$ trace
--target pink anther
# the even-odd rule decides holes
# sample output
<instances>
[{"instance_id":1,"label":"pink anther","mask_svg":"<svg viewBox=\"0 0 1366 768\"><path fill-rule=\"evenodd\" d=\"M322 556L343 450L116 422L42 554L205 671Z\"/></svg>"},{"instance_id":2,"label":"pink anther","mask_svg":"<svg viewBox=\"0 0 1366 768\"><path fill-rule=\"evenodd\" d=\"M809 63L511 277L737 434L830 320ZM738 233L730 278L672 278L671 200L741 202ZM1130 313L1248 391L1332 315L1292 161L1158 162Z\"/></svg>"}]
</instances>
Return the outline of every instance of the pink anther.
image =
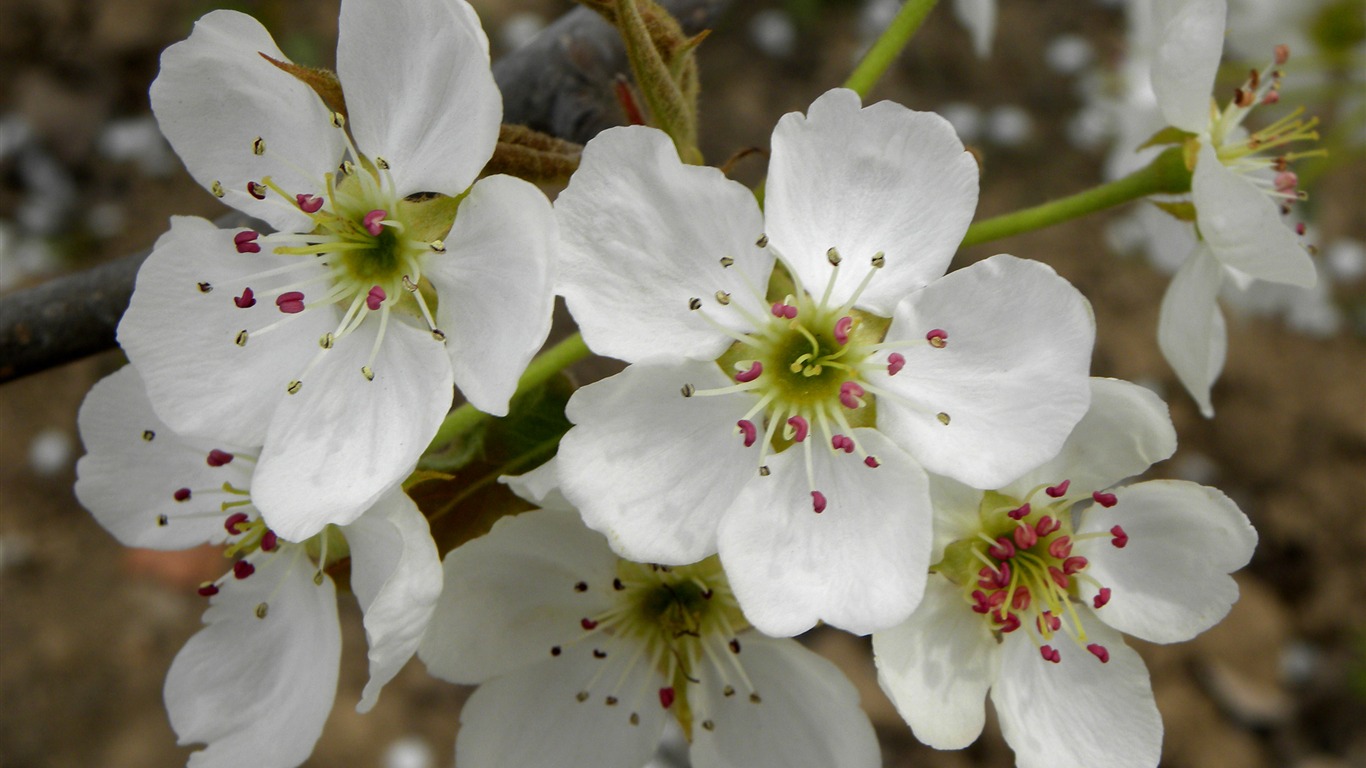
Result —
<instances>
[{"instance_id":1,"label":"pink anther","mask_svg":"<svg viewBox=\"0 0 1366 768\"><path fill-rule=\"evenodd\" d=\"M1038 537L1034 528L1026 524L1015 527L1013 533L1013 537L1018 549L1026 550L1032 547L1037 543Z\"/></svg>"},{"instance_id":2,"label":"pink anther","mask_svg":"<svg viewBox=\"0 0 1366 768\"><path fill-rule=\"evenodd\" d=\"M1274 59L1277 66L1283 65L1287 62L1290 55L1290 49L1288 45L1282 44L1277 44L1274 49Z\"/></svg>"},{"instance_id":3,"label":"pink anther","mask_svg":"<svg viewBox=\"0 0 1366 768\"><path fill-rule=\"evenodd\" d=\"M827 500L823 493L819 491L812 491L811 494L814 512L818 514L823 513L827 506Z\"/></svg>"},{"instance_id":4,"label":"pink anther","mask_svg":"<svg viewBox=\"0 0 1366 768\"><path fill-rule=\"evenodd\" d=\"M233 454L217 449L212 449L206 457L206 463L212 467L219 467L232 462L235 457Z\"/></svg>"},{"instance_id":5,"label":"pink anther","mask_svg":"<svg viewBox=\"0 0 1366 768\"><path fill-rule=\"evenodd\" d=\"M1097 609L1101 608L1110 601L1112 592L1110 588L1106 587L1099 588L1098 594L1093 599L1093 607Z\"/></svg>"},{"instance_id":6,"label":"pink anther","mask_svg":"<svg viewBox=\"0 0 1366 768\"><path fill-rule=\"evenodd\" d=\"M1117 504L1117 498L1115 494L1111 493L1097 491L1092 493L1092 498L1103 507L1110 508Z\"/></svg>"},{"instance_id":7,"label":"pink anther","mask_svg":"<svg viewBox=\"0 0 1366 768\"><path fill-rule=\"evenodd\" d=\"M1129 539L1127 534L1120 525L1116 525L1109 530L1113 537L1111 542L1114 547L1123 549L1127 544Z\"/></svg>"},{"instance_id":8,"label":"pink anther","mask_svg":"<svg viewBox=\"0 0 1366 768\"><path fill-rule=\"evenodd\" d=\"M590 631L594 629L598 626L599 622L586 617L581 619L580 623L582 628L585 630Z\"/></svg>"},{"instance_id":9,"label":"pink anther","mask_svg":"<svg viewBox=\"0 0 1366 768\"><path fill-rule=\"evenodd\" d=\"M1065 479L1057 485L1046 488L1044 493L1053 498L1060 498L1065 495L1070 485L1070 480Z\"/></svg>"},{"instance_id":10,"label":"pink anther","mask_svg":"<svg viewBox=\"0 0 1366 768\"><path fill-rule=\"evenodd\" d=\"M1052 632L1056 632L1060 630L1062 624L1061 619L1050 611L1044 611L1040 617L1039 625L1040 631L1044 631L1046 626L1047 631Z\"/></svg>"},{"instance_id":11,"label":"pink anther","mask_svg":"<svg viewBox=\"0 0 1366 768\"><path fill-rule=\"evenodd\" d=\"M1058 585L1060 589L1067 589L1069 585L1069 576L1055 566L1049 566L1047 572L1050 578Z\"/></svg>"},{"instance_id":12,"label":"pink anther","mask_svg":"<svg viewBox=\"0 0 1366 768\"><path fill-rule=\"evenodd\" d=\"M792 439L795 442L802 442L807 438L809 431L809 422L803 417L799 415L791 416L786 423L793 428L795 433Z\"/></svg>"},{"instance_id":13,"label":"pink anther","mask_svg":"<svg viewBox=\"0 0 1366 768\"><path fill-rule=\"evenodd\" d=\"M377 285L371 288L367 294L366 303L367 308L372 311L379 309L387 297L386 293L382 287Z\"/></svg>"},{"instance_id":14,"label":"pink anther","mask_svg":"<svg viewBox=\"0 0 1366 768\"><path fill-rule=\"evenodd\" d=\"M974 601L972 609L975 612L983 615L990 613L991 608L988 603L986 593L981 590L975 590L970 594Z\"/></svg>"},{"instance_id":15,"label":"pink anther","mask_svg":"<svg viewBox=\"0 0 1366 768\"><path fill-rule=\"evenodd\" d=\"M1086 568L1088 564L1087 558L1080 556L1069 556L1063 562L1063 572L1067 575L1072 575Z\"/></svg>"},{"instance_id":16,"label":"pink anther","mask_svg":"<svg viewBox=\"0 0 1366 768\"><path fill-rule=\"evenodd\" d=\"M999 629L1002 633L1010 633L1017 630L1021 627L1022 623L1018 616L1013 613L1006 613L999 621L1000 624Z\"/></svg>"},{"instance_id":17,"label":"pink anther","mask_svg":"<svg viewBox=\"0 0 1366 768\"><path fill-rule=\"evenodd\" d=\"M888 356L887 369L889 376L893 376L900 372L904 367L906 363L905 357L900 353L893 352Z\"/></svg>"},{"instance_id":18,"label":"pink anther","mask_svg":"<svg viewBox=\"0 0 1366 768\"><path fill-rule=\"evenodd\" d=\"M1070 555L1072 548L1072 542L1069 536L1062 536L1052 541L1048 546L1048 551L1051 556L1061 559L1066 558Z\"/></svg>"},{"instance_id":19,"label":"pink anther","mask_svg":"<svg viewBox=\"0 0 1366 768\"><path fill-rule=\"evenodd\" d=\"M933 329L926 334L926 339L932 347L941 349L947 346L948 333L942 329Z\"/></svg>"},{"instance_id":20,"label":"pink anther","mask_svg":"<svg viewBox=\"0 0 1366 768\"><path fill-rule=\"evenodd\" d=\"M1276 190L1283 193L1294 190L1298 184L1298 176L1292 171L1287 170L1277 174L1274 179L1274 185Z\"/></svg>"},{"instance_id":21,"label":"pink anther","mask_svg":"<svg viewBox=\"0 0 1366 768\"><path fill-rule=\"evenodd\" d=\"M1038 536L1046 536L1058 530L1061 526L1061 522L1051 516L1045 515L1038 520L1035 525L1035 531Z\"/></svg>"},{"instance_id":22,"label":"pink anther","mask_svg":"<svg viewBox=\"0 0 1366 768\"><path fill-rule=\"evenodd\" d=\"M749 420L741 420L737 422L737 427L743 435L744 443L745 448L753 446L757 439L757 429L753 422Z\"/></svg>"},{"instance_id":23,"label":"pink anther","mask_svg":"<svg viewBox=\"0 0 1366 768\"><path fill-rule=\"evenodd\" d=\"M245 560L238 560L233 567L233 574L236 579L240 580L245 579L255 572L255 566L251 563Z\"/></svg>"},{"instance_id":24,"label":"pink anther","mask_svg":"<svg viewBox=\"0 0 1366 768\"><path fill-rule=\"evenodd\" d=\"M979 577L978 586L988 589L1000 590L1006 587L1010 583L1011 575L1011 568L1009 562L1001 562L998 567L984 566L978 572Z\"/></svg>"},{"instance_id":25,"label":"pink anther","mask_svg":"<svg viewBox=\"0 0 1366 768\"><path fill-rule=\"evenodd\" d=\"M772 314L776 317L790 319L794 319L798 316L798 311L796 307L782 302L777 302L772 305L771 310Z\"/></svg>"},{"instance_id":26,"label":"pink anther","mask_svg":"<svg viewBox=\"0 0 1366 768\"><path fill-rule=\"evenodd\" d=\"M274 551L278 546L278 535L273 531L267 530L263 535L260 544L261 550L268 552Z\"/></svg>"},{"instance_id":27,"label":"pink anther","mask_svg":"<svg viewBox=\"0 0 1366 768\"><path fill-rule=\"evenodd\" d=\"M236 535L241 533L240 526L249 521L249 514L242 512L237 512L227 517L224 522L224 527L227 532L232 535Z\"/></svg>"},{"instance_id":28,"label":"pink anther","mask_svg":"<svg viewBox=\"0 0 1366 768\"><path fill-rule=\"evenodd\" d=\"M842 346L847 344L849 340L849 332L853 324L853 318L850 316L843 316L834 324L833 334L837 343Z\"/></svg>"},{"instance_id":29,"label":"pink anther","mask_svg":"<svg viewBox=\"0 0 1366 768\"><path fill-rule=\"evenodd\" d=\"M669 709L675 700L675 689L672 687L661 687L658 693L660 703L663 709Z\"/></svg>"},{"instance_id":30,"label":"pink anther","mask_svg":"<svg viewBox=\"0 0 1366 768\"><path fill-rule=\"evenodd\" d=\"M864 463L868 468L876 468L880 466L880 464L874 456L870 455L864 458Z\"/></svg>"},{"instance_id":31,"label":"pink anther","mask_svg":"<svg viewBox=\"0 0 1366 768\"><path fill-rule=\"evenodd\" d=\"M987 599L987 604L993 609L999 608L1005 604L1007 595L1004 591L998 590L991 593Z\"/></svg>"},{"instance_id":32,"label":"pink anther","mask_svg":"<svg viewBox=\"0 0 1366 768\"><path fill-rule=\"evenodd\" d=\"M383 230L383 220L388 216L387 211L379 209L375 209L367 213L363 218L363 224L365 229L373 236L378 236Z\"/></svg>"},{"instance_id":33,"label":"pink anther","mask_svg":"<svg viewBox=\"0 0 1366 768\"><path fill-rule=\"evenodd\" d=\"M1297 235L1302 236L1306 234L1307 228L1305 222L1297 222L1295 230Z\"/></svg>"},{"instance_id":34,"label":"pink anther","mask_svg":"<svg viewBox=\"0 0 1366 768\"><path fill-rule=\"evenodd\" d=\"M188 488L179 488L173 494L174 501L182 502L191 498L191 490Z\"/></svg>"},{"instance_id":35,"label":"pink anther","mask_svg":"<svg viewBox=\"0 0 1366 768\"><path fill-rule=\"evenodd\" d=\"M1110 655L1107 648L1099 644L1094 643L1086 646L1087 650L1103 663L1107 663L1110 659Z\"/></svg>"},{"instance_id":36,"label":"pink anther","mask_svg":"<svg viewBox=\"0 0 1366 768\"><path fill-rule=\"evenodd\" d=\"M244 309L252 307L256 304L254 293L250 287L245 287L241 295L234 298L234 303L236 307Z\"/></svg>"},{"instance_id":37,"label":"pink anther","mask_svg":"<svg viewBox=\"0 0 1366 768\"><path fill-rule=\"evenodd\" d=\"M1056 664L1060 662L1060 652L1048 645L1043 645L1040 649L1040 653L1043 659Z\"/></svg>"},{"instance_id":38,"label":"pink anther","mask_svg":"<svg viewBox=\"0 0 1366 768\"><path fill-rule=\"evenodd\" d=\"M322 208L324 201L321 197L307 194L296 194L296 202L301 210L307 213L311 214L316 212Z\"/></svg>"},{"instance_id":39,"label":"pink anther","mask_svg":"<svg viewBox=\"0 0 1366 768\"><path fill-rule=\"evenodd\" d=\"M752 364L748 370L736 373L735 378L737 382L746 383L753 381L759 377L763 371L763 367L761 362L756 360Z\"/></svg>"},{"instance_id":40,"label":"pink anther","mask_svg":"<svg viewBox=\"0 0 1366 768\"><path fill-rule=\"evenodd\" d=\"M1016 550L1010 538L1002 536L996 540L996 544L988 548L987 554L999 561L1011 559L1015 556Z\"/></svg>"},{"instance_id":41,"label":"pink anther","mask_svg":"<svg viewBox=\"0 0 1366 768\"><path fill-rule=\"evenodd\" d=\"M259 253L261 249L260 245L256 242L259 237L259 233L252 230L245 230L236 234L233 239L236 249L238 253Z\"/></svg>"},{"instance_id":42,"label":"pink anther","mask_svg":"<svg viewBox=\"0 0 1366 768\"><path fill-rule=\"evenodd\" d=\"M1008 512L1007 516L1013 520L1021 520L1026 517L1031 513L1031 506L1028 502L1019 507Z\"/></svg>"},{"instance_id":43,"label":"pink anther","mask_svg":"<svg viewBox=\"0 0 1366 768\"><path fill-rule=\"evenodd\" d=\"M258 200L264 200L267 192L267 187L254 181L249 181L247 185L247 191L252 197Z\"/></svg>"},{"instance_id":44,"label":"pink anther","mask_svg":"<svg viewBox=\"0 0 1366 768\"><path fill-rule=\"evenodd\" d=\"M1280 91L1272 89L1266 92L1262 98L1261 103L1265 105L1272 105L1278 103L1280 100Z\"/></svg>"},{"instance_id":45,"label":"pink anther","mask_svg":"<svg viewBox=\"0 0 1366 768\"><path fill-rule=\"evenodd\" d=\"M200 596L207 597L211 597L219 592L219 588L216 584L210 583L201 585L197 590L197 592Z\"/></svg>"},{"instance_id":46,"label":"pink anther","mask_svg":"<svg viewBox=\"0 0 1366 768\"><path fill-rule=\"evenodd\" d=\"M1028 587L1024 586L1018 586L1013 594L1011 604L1013 609L1019 611L1023 611L1028 609L1032 602L1032 595Z\"/></svg>"},{"instance_id":47,"label":"pink anther","mask_svg":"<svg viewBox=\"0 0 1366 768\"><path fill-rule=\"evenodd\" d=\"M282 313L291 314L295 314L304 311L304 293L297 291L290 291L282 294L276 298L276 304Z\"/></svg>"},{"instance_id":48,"label":"pink anther","mask_svg":"<svg viewBox=\"0 0 1366 768\"><path fill-rule=\"evenodd\" d=\"M856 447L854 441L849 437L841 434L837 434L831 437L832 448L836 450L842 450L846 453L852 453Z\"/></svg>"},{"instance_id":49,"label":"pink anther","mask_svg":"<svg viewBox=\"0 0 1366 768\"><path fill-rule=\"evenodd\" d=\"M858 399L866 394L865 390L857 382L851 381L845 381L840 388L839 398L842 405L847 408L852 410L857 408L863 403Z\"/></svg>"}]
</instances>

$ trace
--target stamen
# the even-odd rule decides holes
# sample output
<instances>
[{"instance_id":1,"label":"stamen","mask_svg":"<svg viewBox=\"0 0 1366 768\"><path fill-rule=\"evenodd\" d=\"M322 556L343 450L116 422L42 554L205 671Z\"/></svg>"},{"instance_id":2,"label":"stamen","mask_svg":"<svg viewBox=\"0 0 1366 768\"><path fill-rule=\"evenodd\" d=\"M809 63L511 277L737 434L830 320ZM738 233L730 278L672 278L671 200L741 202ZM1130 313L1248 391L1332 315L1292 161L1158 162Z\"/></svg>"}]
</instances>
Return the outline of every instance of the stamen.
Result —
<instances>
[{"instance_id":1,"label":"stamen","mask_svg":"<svg viewBox=\"0 0 1366 768\"><path fill-rule=\"evenodd\" d=\"M676 697L675 689L671 686L667 686L659 689L658 693L660 705L664 709L669 709L674 702Z\"/></svg>"},{"instance_id":2,"label":"stamen","mask_svg":"<svg viewBox=\"0 0 1366 768\"><path fill-rule=\"evenodd\" d=\"M383 221L388 215L387 211L380 209L375 209L367 213L363 218L363 224L365 228L371 235L376 236L380 235L383 229Z\"/></svg>"},{"instance_id":3,"label":"stamen","mask_svg":"<svg viewBox=\"0 0 1366 768\"><path fill-rule=\"evenodd\" d=\"M1060 498L1065 495L1070 485L1070 480L1065 479L1057 485L1045 488L1045 493L1052 498Z\"/></svg>"},{"instance_id":4,"label":"stamen","mask_svg":"<svg viewBox=\"0 0 1366 768\"><path fill-rule=\"evenodd\" d=\"M304 293L297 291L291 291L282 294L276 298L276 304L282 313L289 314L296 314L304 311L305 307L304 302Z\"/></svg>"},{"instance_id":5,"label":"stamen","mask_svg":"<svg viewBox=\"0 0 1366 768\"><path fill-rule=\"evenodd\" d=\"M250 287L245 287L240 297L234 297L234 302L237 307L243 309L252 307L257 303L253 292ZM256 248L259 250L259 246Z\"/></svg>"},{"instance_id":6,"label":"stamen","mask_svg":"<svg viewBox=\"0 0 1366 768\"><path fill-rule=\"evenodd\" d=\"M1110 588L1106 587L1099 588L1098 594L1093 599L1093 607L1097 609L1101 608L1110 601L1112 592Z\"/></svg>"},{"instance_id":7,"label":"stamen","mask_svg":"<svg viewBox=\"0 0 1366 768\"><path fill-rule=\"evenodd\" d=\"M381 286L375 285L369 291L366 298L366 304L368 309L372 311L379 309L387 297L387 294Z\"/></svg>"},{"instance_id":8,"label":"stamen","mask_svg":"<svg viewBox=\"0 0 1366 768\"><path fill-rule=\"evenodd\" d=\"M256 242L260 234L253 230L245 230L234 235L234 243L238 253L259 253L261 249L260 245Z\"/></svg>"},{"instance_id":9,"label":"stamen","mask_svg":"<svg viewBox=\"0 0 1366 768\"><path fill-rule=\"evenodd\" d=\"M795 319L799 313L797 307L781 302L774 302L771 307L771 311L774 316L780 318Z\"/></svg>"},{"instance_id":10,"label":"stamen","mask_svg":"<svg viewBox=\"0 0 1366 768\"><path fill-rule=\"evenodd\" d=\"M787 423L795 432L791 439L795 442L801 443L807 438L809 431L809 422L803 417L799 415L794 415L787 420Z\"/></svg>"},{"instance_id":11,"label":"stamen","mask_svg":"<svg viewBox=\"0 0 1366 768\"><path fill-rule=\"evenodd\" d=\"M753 422L747 419L742 419L737 422L737 427L744 436L744 446L748 448L753 446L757 438L757 429Z\"/></svg>"},{"instance_id":12,"label":"stamen","mask_svg":"<svg viewBox=\"0 0 1366 768\"><path fill-rule=\"evenodd\" d=\"M255 566L247 560L240 560L233 564L233 574L236 579L241 580L245 579L252 575L255 571Z\"/></svg>"},{"instance_id":13,"label":"stamen","mask_svg":"<svg viewBox=\"0 0 1366 768\"><path fill-rule=\"evenodd\" d=\"M938 349L946 348L948 336L947 332L942 329L933 329L926 334L926 339L931 346Z\"/></svg>"},{"instance_id":14,"label":"stamen","mask_svg":"<svg viewBox=\"0 0 1366 768\"><path fill-rule=\"evenodd\" d=\"M904 367L906 363L906 359L901 353L893 352L887 357L887 371L889 376L893 376L900 372Z\"/></svg>"},{"instance_id":15,"label":"stamen","mask_svg":"<svg viewBox=\"0 0 1366 768\"><path fill-rule=\"evenodd\" d=\"M857 409L864 404L861 399L866 393L865 389L856 382L852 381L845 381L840 387L839 400L844 407L853 410Z\"/></svg>"},{"instance_id":16,"label":"stamen","mask_svg":"<svg viewBox=\"0 0 1366 768\"><path fill-rule=\"evenodd\" d=\"M1031 506L1029 503L1025 503L1017 508L1006 513L1010 519L1018 521L1028 516L1031 512Z\"/></svg>"},{"instance_id":17,"label":"stamen","mask_svg":"<svg viewBox=\"0 0 1366 768\"><path fill-rule=\"evenodd\" d=\"M827 506L827 500L823 493L819 491L812 491L811 494L814 512L818 514L823 513Z\"/></svg>"},{"instance_id":18,"label":"stamen","mask_svg":"<svg viewBox=\"0 0 1366 768\"><path fill-rule=\"evenodd\" d=\"M1108 663L1110 656L1108 650L1102 645L1093 643L1086 646L1086 649L1103 663Z\"/></svg>"},{"instance_id":19,"label":"stamen","mask_svg":"<svg viewBox=\"0 0 1366 768\"><path fill-rule=\"evenodd\" d=\"M178 488L173 494L174 501L183 502L191 498L191 490L188 488Z\"/></svg>"},{"instance_id":20,"label":"stamen","mask_svg":"<svg viewBox=\"0 0 1366 768\"><path fill-rule=\"evenodd\" d=\"M1113 536L1111 543L1114 547L1122 549L1127 545L1129 538L1128 536L1120 525L1115 525L1109 530Z\"/></svg>"},{"instance_id":21,"label":"stamen","mask_svg":"<svg viewBox=\"0 0 1366 768\"><path fill-rule=\"evenodd\" d=\"M313 214L320 210L324 204L324 199L318 196L307 194L296 194L295 199L298 206L304 213Z\"/></svg>"},{"instance_id":22,"label":"stamen","mask_svg":"<svg viewBox=\"0 0 1366 768\"><path fill-rule=\"evenodd\" d=\"M258 200L264 200L266 196L267 187L264 185L254 181L249 181L247 185L247 192L254 198Z\"/></svg>"},{"instance_id":23,"label":"stamen","mask_svg":"<svg viewBox=\"0 0 1366 768\"><path fill-rule=\"evenodd\" d=\"M212 449L208 454L206 460L207 464L212 467L219 467L232 462L235 457L233 454L217 449Z\"/></svg>"},{"instance_id":24,"label":"stamen","mask_svg":"<svg viewBox=\"0 0 1366 768\"><path fill-rule=\"evenodd\" d=\"M207 582L203 584L196 590L199 595L205 597L211 597L219 593L219 587L215 584L211 582Z\"/></svg>"},{"instance_id":25,"label":"stamen","mask_svg":"<svg viewBox=\"0 0 1366 768\"><path fill-rule=\"evenodd\" d=\"M751 382L758 378L763 372L763 365L757 360L752 363L748 370L739 372L735 376L735 380L742 383L746 383Z\"/></svg>"},{"instance_id":26,"label":"stamen","mask_svg":"<svg viewBox=\"0 0 1366 768\"><path fill-rule=\"evenodd\" d=\"M853 317L846 315L836 321L833 332L834 337L837 343L842 346L847 345L849 340L849 332L853 325Z\"/></svg>"}]
</instances>

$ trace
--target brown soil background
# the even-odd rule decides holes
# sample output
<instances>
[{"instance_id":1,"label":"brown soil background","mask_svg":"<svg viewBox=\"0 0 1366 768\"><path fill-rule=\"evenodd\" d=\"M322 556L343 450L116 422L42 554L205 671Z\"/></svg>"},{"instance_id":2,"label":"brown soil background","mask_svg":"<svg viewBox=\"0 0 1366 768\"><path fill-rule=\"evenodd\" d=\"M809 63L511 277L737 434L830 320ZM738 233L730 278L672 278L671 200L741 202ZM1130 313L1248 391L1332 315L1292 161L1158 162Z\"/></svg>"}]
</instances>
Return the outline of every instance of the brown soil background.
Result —
<instances>
[{"instance_id":1,"label":"brown soil background","mask_svg":"<svg viewBox=\"0 0 1366 768\"><path fill-rule=\"evenodd\" d=\"M1296 335L1275 321L1230 319L1229 363L1215 393L1217 420L1202 420L1159 356L1155 340L1157 306L1168 279L1137 260L1120 260L1105 251L1104 215L966 251L961 263L1002 251L1045 261L1075 283L1094 303L1099 329L1093 373L1144 381L1166 392L1182 446L1154 475L1190 477L1220 487L1241 504L1262 535L1256 557L1238 577L1244 595L1226 622L1189 644L1165 648L1142 644L1166 726L1163 765L1172 768L1344 768L1366 764L1366 570L1360 562L1366 542L1366 353L1360 317L1366 285L1339 286L1336 298L1359 318L1333 338ZM221 572L224 563L215 553L168 554L125 550L96 525L71 494L76 446L65 468L45 476L34 472L27 457L35 435L54 429L76 441L76 410L90 385L123 363L113 352L0 388L0 768L182 765L190 750L176 747L160 699L162 680L176 651L199 626L204 605L192 586ZM0 115L17 112L30 122L38 142L70 171L79 186L79 209L113 203L125 214L122 230L101 237L77 227L60 241L70 269L148 247L174 214L218 215L222 210L181 171L153 179L95 152L95 140L108 120L147 113L147 93L161 49L187 35L192 21L213 6L203 0L0 0ZM964 31L940 8L874 95L926 110L954 101L1025 106L1036 123L1032 139L1013 149L985 147L980 215L994 215L1086 187L1097 181L1100 153L1072 150L1064 140L1063 124L1078 106L1069 80L1043 67L1043 44L1060 31L1085 35L1102 61L1116 58L1123 38L1121 13L1079 0L1006 0L992 59L976 61ZM842 81L857 50L852 3L836 3L800 35L801 60L775 61L756 52L744 30L750 15L771 2L739 2L702 50L704 149L714 163L747 146L764 147L775 119ZM380 766L386 747L401 737L419 737L448 766L465 690L430 678L415 661L388 687L377 709L363 718L353 711L365 680L364 639L354 601L342 601L345 651L338 703L309 766ZM960 753L940 753L918 745L877 688L864 639L818 631L809 641L850 671L883 740L885 764L959 768L1013 764L993 721L978 744ZM262 18L296 60L331 65L337 1L231 3ZM1366 164L1360 158L1319 179L1314 188L1323 242L1345 235L1366 241ZM473 0L490 31L521 10L555 16L569 5L555 0ZM0 220L12 219L24 193L13 166L0 160ZM751 182L762 174L762 159L742 161L736 176Z\"/></svg>"}]
</instances>

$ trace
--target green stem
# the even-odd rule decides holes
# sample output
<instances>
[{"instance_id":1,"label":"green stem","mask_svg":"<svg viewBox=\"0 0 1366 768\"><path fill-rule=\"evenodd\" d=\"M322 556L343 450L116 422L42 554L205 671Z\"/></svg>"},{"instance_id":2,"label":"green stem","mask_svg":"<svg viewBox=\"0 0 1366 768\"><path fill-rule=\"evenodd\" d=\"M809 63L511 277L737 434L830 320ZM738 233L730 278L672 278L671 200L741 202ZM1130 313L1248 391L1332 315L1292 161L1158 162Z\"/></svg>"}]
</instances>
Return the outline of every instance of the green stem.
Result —
<instances>
[{"instance_id":1,"label":"green stem","mask_svg":"<svg viewBox=\"0 0 1366 768\"><path fill-rule=\"evenodd\" d=\"M918 30L929 13L936 6L937 0L907 0L891 23L869 50L843 85L853 90L866 99L871 90Z\"/></svg>"},{"instance_id":2,"label":"green stem","mask_svg":"<svg viewBox=\"0 0 1366 768\"><path fill-rule=\"evenodd\" d=\"M517 393L523 393L545 383L566 367L592 354L577 332L540 354L532 360L518 382ZM438 430L428 449L428 453L440 450L484 419L492 417L465 403L449 413Z\"/></svg>"},{"instance_id":3,"label":"green stem","mask_svg":"<svg viewBox=\"0 0 1366 768\"><path fill-rule=\"evenodd\" d=\"M1191 174L1185 167L1180 147L1174 147L1163 152L1149 165L1123 178L1051 202L976 222L969 227L960 247L970 246L1048 227L1154 194L1166 193L1173 194L1189 191Z\"/></svg>"}]
</instances>

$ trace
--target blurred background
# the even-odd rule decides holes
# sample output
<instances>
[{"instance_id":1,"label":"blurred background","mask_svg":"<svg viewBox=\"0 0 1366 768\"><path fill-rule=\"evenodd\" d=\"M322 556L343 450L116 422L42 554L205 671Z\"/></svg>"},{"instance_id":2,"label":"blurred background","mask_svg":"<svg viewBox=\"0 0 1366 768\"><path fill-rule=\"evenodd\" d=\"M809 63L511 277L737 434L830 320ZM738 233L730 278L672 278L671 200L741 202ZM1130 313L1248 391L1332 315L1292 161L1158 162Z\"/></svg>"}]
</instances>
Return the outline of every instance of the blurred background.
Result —
<instances>
[{"instance_id":1,"label":"blurred background","mask_svg":"<svg viewBox=\"0 0 1366 768\"><path fill-rule=\"evenodd\" d=\"M1309 240L1317 245L1321 281L1316 292L1261 292L1227 302L1230 358L1214 394L1218 419L1202 420L1156 349L1157 312L1171 260L1145 258L1143 223L1124 210L964 251L956 267L1001 251L1041 260L1069 278L1094 304L1099 330L1093 373L1143 382L1169 400L1182 447L1153 474L1217 485L1239 503L1261 534L1253 564L1237 576L1243 596L1224 623L1190 643L1169 648L1142 644L1166 727L1162 764L1171 768L1346 768L1366 763L1366 362L1366 161L1361 153L1366 85L1342 80L1341 70L1366 71L1361 49L1362 3L1347 0L1336 18L1270 22L1266 46L1234 28L1253 67L1270 60L1270 43L1307 39L1303 94L1335 143L1330 161L1307 171ZM161 702L161 682L174 654L199 626L204 602L193 589L224 571L218 552L158 553L122 548L81 509L71 492L79 446L75 413L88 387L124 362L113 352L0 387L0 766L7 768L182 765L191 750L177 747ZM159 136L146 99L162 48L187 36L194 19L213 8L232 7L260 17L294 61L332 66L338 1L302 0L0 0L0 302L7 293L150 246L173 215L218 216L226 210L194 184ZM945 0L873 94L948 117L983 161L981 217L1003 213L1097 184L1127 121L1121 65L1128 49L1125 0L1003 0L990 58L981 59ZM766 143L775 120L844 80L857 56L897 9L895 0L758 0L734 3L702 48L702 148L712 164ZM415 660L386 690L378 708L362 718L353 711L365 681L364 638L354 600L343 599L344 658L337 707L308 766L450 766L464 688L433 680ZM1013 764L993 720L976 746L945 754L920 746L877 688L866 639L820 630L806 639L849 672L882 739L886 765L956 768ZM493 40L495 57L522 44L571 5L564 0L472 0ZM751 184L764 176L762 153L738 162L733 175ZM1314 35L1346 39L1348 54L1335 58L1313 48ZM1233 7L1327 5L1241 1ZM1247 67L1231 66L1228 95ZM1291 59L1286 89L1296 88L1296 59Z\"/></svg>"}]
</instances>

